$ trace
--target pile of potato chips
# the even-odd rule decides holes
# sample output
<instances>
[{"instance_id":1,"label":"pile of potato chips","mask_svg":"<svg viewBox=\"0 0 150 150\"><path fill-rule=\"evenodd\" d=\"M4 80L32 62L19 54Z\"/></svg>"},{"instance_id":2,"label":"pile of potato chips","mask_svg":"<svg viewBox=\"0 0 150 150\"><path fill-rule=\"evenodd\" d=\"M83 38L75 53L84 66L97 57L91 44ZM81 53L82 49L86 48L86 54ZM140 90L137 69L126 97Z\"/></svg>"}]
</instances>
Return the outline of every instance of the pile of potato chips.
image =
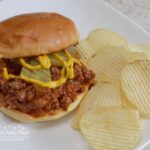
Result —
<instances>
[{"instance_id":1,"label":"pile of potato chips","mask_svg":"<svg viewBox=\"0 0 150 150\"><path fill-rule=\"evenodd\" d=\"M139 142L141 138L141 131L142 119L150 117L150 55L149 57L150 49L150 45L133 45L128 43L126 39L117 33L111 31L107 29L97 29L91 32L90 32L86 39L80 41L76 48L81 57L86 63L96 74L96 84L86 95L83 99L78 109L72 125L73 128L80 131L90 145L92 147L97 150L133 150Z\"/></svg>"}]
</instances>

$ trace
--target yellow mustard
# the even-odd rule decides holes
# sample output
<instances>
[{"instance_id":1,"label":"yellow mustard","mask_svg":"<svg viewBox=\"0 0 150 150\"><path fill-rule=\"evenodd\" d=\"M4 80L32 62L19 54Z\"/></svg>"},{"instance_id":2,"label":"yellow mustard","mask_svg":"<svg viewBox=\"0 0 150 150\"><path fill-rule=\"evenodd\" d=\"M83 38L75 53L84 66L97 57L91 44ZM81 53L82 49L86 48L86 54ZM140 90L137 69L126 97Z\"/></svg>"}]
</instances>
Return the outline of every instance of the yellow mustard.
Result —
<instances>
[{"instance_id":1,"label":"yellow mustard","mask_svg":"<svg viewBox=\"0 0 150 150\"><path fill-rule=\"evenodd\" d=\"M26 62L23 58L20 58L19 60L22 66L30 70L33 70L42 69L42 66L40 65L31 65Z\"/></svg>"},{"instance_id":2,"label":"yellow mustard","mask_svg":"<svg viewBox=\"0 0 150 150\"><path fill-rule=\"evenodd\" d=\"M59 79L56 81L43 82L38 80L27 77L22 75L23 76L17 76L12 74L8 74L8 72L7 68L3 68L4 77L7 79L13 78L17 78L22 79L28 82L35 83L42 86L51 88L55 88L61 85L66 82L67 78L63 76Z\"/></svg>"},{"instance_id":3,"label":"yellow mustard","mask_svg":"<svg viewBox=\"0 0 150 150\"><path fill-rule=\"evenodd\" d=\"M19 77L12 74L8 74L8 71L6 67L4 67L3 70L3 74L6 79L14 78L18 78Z\"/></svg>"},{"instance_id":4,"label":"yellow mustard","mask_svg":"<svg viewBox=\"0 0 150 150\"><path fill-rule=\"evenodd\" d=\"M47 69L49 69L51 66L51 61L48 57L47 55L42 55L44 56L40 56L37 58L42 67L42 68Z\"/></svg>"},{"instance_id":5,"label":"yellow mustard","mask_svg":"<svg viewBox=\"0 0 150 150\"><path fill-rule=\"evenodd\" d=\"M66 50L65 49L65 53L66 55L68 60L66 62L63 58L63 57L58 54L54 53L53 55L63 64L63 67L61 71L61 78L56 81L43 82L36 79L34 79L24 76L25 75L17 76L12 74L8 74L8 72L7 68L3 68L3 72L4 76L6 79L15 78L19 78L24 80L28 82L35 83L42 86L51 88L55 88L60 86L65 83L67 79L73 79L74 77L74 69L73 67L75 63L81 64L80 63L77 59L76 59L72 57L70 53ZM20 60L20 64L21 62L22 66L27 68L28 69L32 70L36 69L40 69L44 68L45 69L49 69L51 66L51 60L47 57L49 56L43 55L45 56L40 56L37 58L39 62L39 65L33 66L29 64L28 65L22 57Z\"/></svg>"}]
</instances>

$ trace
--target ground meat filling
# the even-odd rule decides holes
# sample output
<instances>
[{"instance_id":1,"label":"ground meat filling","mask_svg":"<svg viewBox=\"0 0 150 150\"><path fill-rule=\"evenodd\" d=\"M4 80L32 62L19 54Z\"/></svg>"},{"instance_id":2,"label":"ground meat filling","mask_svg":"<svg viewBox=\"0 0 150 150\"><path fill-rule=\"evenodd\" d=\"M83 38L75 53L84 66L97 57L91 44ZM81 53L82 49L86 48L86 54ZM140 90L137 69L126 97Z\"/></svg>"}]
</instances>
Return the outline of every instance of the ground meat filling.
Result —
<instances>
[{"instance_id":1,"label":"ground meat filling","mask_svg":"<svg viewBox=\"0 0 150 150\"><path fill-rule=\"evenodd\" d=\"M75 72L75 76L73 80L68 80L66 83L59 87L54 89L47 88L26 82L20 79L13 79L7 80L3 77L1 69L0 72L0 106L6 107L6 108L14 110L18 110L33 116L36 117L42 116L47 113L52 114L58 109L60 109L67 110L68 106L73 102L74 102L77 96L81 93L85 91L85 86L88 85L92 84L93 79L96 75L90 70L88 70L86 66L82 65L80 66L76 64L74 67ZM61 68L56 66L52 66L51 68L51 72L52 80L58 80L60 77ZM14 70L13 71L11 66L11 72L19 72L18 68L14 68Z\"/></svg>"}]
</instances>

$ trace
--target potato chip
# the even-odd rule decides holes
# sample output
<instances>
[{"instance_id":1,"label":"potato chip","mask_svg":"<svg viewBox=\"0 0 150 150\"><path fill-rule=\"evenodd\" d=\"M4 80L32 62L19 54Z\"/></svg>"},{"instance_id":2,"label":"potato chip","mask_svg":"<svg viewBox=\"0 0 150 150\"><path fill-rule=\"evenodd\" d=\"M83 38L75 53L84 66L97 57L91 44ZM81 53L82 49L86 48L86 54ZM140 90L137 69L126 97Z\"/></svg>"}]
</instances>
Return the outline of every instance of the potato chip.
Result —
<instances>
[{"instance_id":1,"label":"potato chip","mask_svg":"<svg viewBox=\"0 0 150 150\"><path fill-rule=\"evenodd\" d=\"M127 97L123 91L121 91L121 104L123 108L126 108L135 109L135 106L129 102L128 98Z\"/></svg>"},{"instance_id":2,"label":"potato chip","mask_svg":"<svg viewBox=\"0 0 150 150\"><path fill-rule=\"evenodd\" d=\"M77 46L76 45L76 50L79 54L82 59L82 60L86 61L90 58L96 53L96 49L85 40L81 40Z\"/></svg>"},{"instance_id":3,"label":"potato chip","mask_svg":"<svg viewBox=\"0 0 150 150\"><path fill-rule=\"evenodd\" d=\"M149 117L150 117L150 60L138 60L140 61L135 61L127 65L124 69L122 73L122 77L121 81L123 89L129 101L140 111L142 115Z\"/></svg>"},{"instance_id":4,"label":"potato chip","mask_svg":"<svg viewBox=\"0 0 150 150\"><path fill-rule=\"evenodd\" d=\"M142 52L146 53L150 55L150 44L128 44L128 49L129 47L130 51L137 51L135 52L139 51L137 52Z\"/></svg>"},{"instance_id":5,"label":"potato chip","mask_svg":"<svg viewBox=\"0 0 150 150\"><path fill-rule=\"evenodd\" d=\"M119 34L107 29L103 29L99 28L100 29L96 29L90 32L85 40L81 40L79 43L76 47L77 52L78 52L83 60L86 61L90 58L95 54L96 54L96 52L100 50L104 47L108 46L123 47L127 47L127 41L121 36Z\"/></svg>"},{"instance_id":6,"label":"potato chip","mask_svg":"<svg viewBox=\"0 0 150 150\"><path fill-rule=\"evenodd\" d=\"M120 106L121 104L121 99L120 88L113 84L108 82L99 82L101 83L97 83L86 95L80 105L78 109L74 120L72 126L75 129L79 129L79 124L80 118L81 118L83 114L92 109L98 107L103 107L116 106Z\"/></svg>"},{"instance_id":7,"label":"potato chip","mask_svg":"<svg viewBox=\"0 0 150 150\"><path fill-rule=\"evenodd\" d=\"M96 150L133 150L135 147L139 142L141 138L140 126L139 115L138 111L132 110L131 109L119 108L112 107L110 108L97 108L90 111L83 115L80 122L80 126L81 132L87 141L91 146L93 148Z\"/></svg>"},{"instance_id":8,"label":"potato chip","mask_svg":"<svg viewBox=\"0 0 150 150\"><path fill-rule=\"evenodd\" d=\"M104 47L108 46L123 47L127 45L127 43L126 39L117 33L112 31L108 29L101 28L97 28L99 29L96 29L90 32L88 35L87 39L86 39L88 43L90 43L94 48L98 50Z\"/></svg>"},{"instance_id":9,"label":"potato chip","mask_svg":"<svg viewBox=\"0 0 150 150\"><path fill-rule=\"evenodd\" d=\"M128 108L133 110L137 110L137 109L134 105L130 103L127 97L123 91L121 93L121 103L123 108ZM143 120L143 119L140 115L139 119L142 126Z\"/></svg>"},{"instance_id":10,"label":"potato chip","mask_svg":"<svg viewBox=\"0 0 150 150\"><path fill-rule=\"evenodd\" d=\"M88 60L87 65L96 73L96 77L98 81L108 81L115 82L120 80L122 70L124 67L129 61L129 60L128 56L129 52L125 50L127 49L115 47L106 47L101 50L102 51L97 52L95 56Z\"/></svg>"},{"instance_id":11,"label":"potato chip","mask_svg":"<svg viewBox=\"0 0 150 150\"><path fill-rule=\"evenodd\" d=\"M138 60L146 60L150 59L149 55L145 53L141 52L133 52L129 53L129 55L130 61L128 62L132 62Z\"/></svg>"}]
</instances>

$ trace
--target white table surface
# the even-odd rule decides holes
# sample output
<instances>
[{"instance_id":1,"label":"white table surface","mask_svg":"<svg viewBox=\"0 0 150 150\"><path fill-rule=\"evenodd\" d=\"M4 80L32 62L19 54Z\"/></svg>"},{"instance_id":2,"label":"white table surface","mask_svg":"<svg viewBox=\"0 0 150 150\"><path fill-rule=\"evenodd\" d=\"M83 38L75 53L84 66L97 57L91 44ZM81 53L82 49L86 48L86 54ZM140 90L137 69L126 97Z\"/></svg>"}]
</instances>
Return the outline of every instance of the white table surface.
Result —
<instances>
[{"instance_id":1,"label":"white table surface","mask_svg":"<svg viewBox=\"0 0 150 150\"><path fill-rule=\"evenodd\" d=\"M150 0L102 0L106 2L107 2L111 5L118 9L118 10L122 12L132 19L133 20L139 24L148 31L150 32Z\"/></svg>"}]
</instances>

